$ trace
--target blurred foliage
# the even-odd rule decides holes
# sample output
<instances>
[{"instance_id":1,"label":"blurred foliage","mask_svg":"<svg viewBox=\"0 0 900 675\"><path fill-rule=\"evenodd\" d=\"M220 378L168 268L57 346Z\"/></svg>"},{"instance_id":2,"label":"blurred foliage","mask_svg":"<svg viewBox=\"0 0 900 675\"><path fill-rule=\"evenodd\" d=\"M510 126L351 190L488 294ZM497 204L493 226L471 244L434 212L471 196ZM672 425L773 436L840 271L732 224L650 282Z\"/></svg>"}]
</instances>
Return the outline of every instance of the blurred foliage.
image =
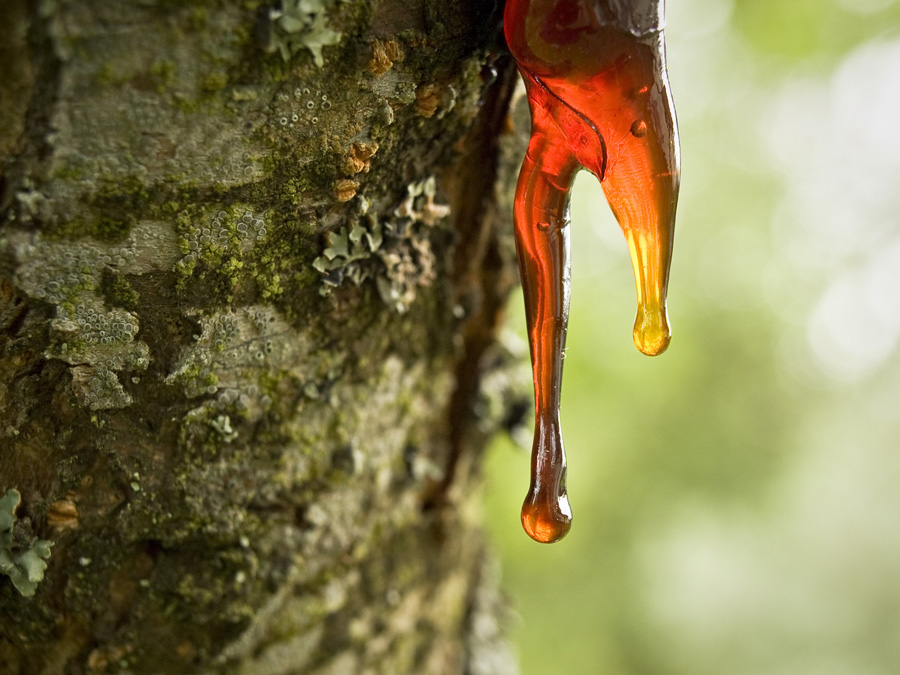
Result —
<instances>
[{"instance_id":1,"label":"blurred foliage","mask_svg":"<svg viewBox=\"0 0 900 675\"><path fill-rule=\"evenodd\" d=\"M799 250L815 251L809 231L783 230L786 199L801 185L770 157L766 128L781 97L792 95L799 77L806 88L827 87L846 59L871 40L900 40L900 3L889 0L685 0L669 3L667 33L669 70L681 125L683 170L669 308L674 337L667 353L652 360L637 353L630 342L635 293L625 243L592 176L580 174L573 195L573 289L562 407L574 523L568 538L550 547L534 543L520 530L518 511L528 485L528 453L507 438L498 439L486 458L485 504L488 526L501 558L504 582L517 616L512 625L524 675L713 675L747 673L875 675L894 673L900 660L900 531L895 522L900 506L893 480L900 478L896 439L900 433L900 365L894 348L877 367L851 380L836 380L810 354L810 318L828 283L841 270L800 260L785 244L797 239ZM881 242L900 242L900 211L885 214L889 227ZM509 324L525 340L521 297L513 299ZM900 288L900 269L892 286Z\"/></svg>"},{"instance_id":2,"label":"blurred foliage","mask_svg":"<svg viewBox=\"0 0 900 675\"><path fill-rule=\"evenodd\" d=\"M761 57L773 57L788 68L799 60L814 57L834 60L850 49L884 31L898 18L897 7L889 0L847 0L843 2L829 2L825 0L738 0L734 5L731 24L736 33L746 38Z\"/></svg>"}]
</instances>

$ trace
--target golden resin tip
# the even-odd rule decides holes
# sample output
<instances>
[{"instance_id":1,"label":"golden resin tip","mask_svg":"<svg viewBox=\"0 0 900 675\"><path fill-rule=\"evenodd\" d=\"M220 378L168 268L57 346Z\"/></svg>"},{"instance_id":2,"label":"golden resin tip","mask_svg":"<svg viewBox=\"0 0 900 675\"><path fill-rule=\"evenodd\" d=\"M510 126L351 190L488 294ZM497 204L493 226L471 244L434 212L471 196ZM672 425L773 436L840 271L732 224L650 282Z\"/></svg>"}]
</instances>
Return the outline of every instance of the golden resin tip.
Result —
<instances>
[{"instance_id":1,"label":"golden resin tip","mask_svg":"<svg viewBox=\"0 0 900 675\"><path fill-rule=\"evenodd\" d=\"M638 350L649 356L656 356L661 354L668 348L671 338L671 334L667 318L666 306L658 306L646 308L639 304L633 332L634 343Z\"/></svg>"}]
</instances>

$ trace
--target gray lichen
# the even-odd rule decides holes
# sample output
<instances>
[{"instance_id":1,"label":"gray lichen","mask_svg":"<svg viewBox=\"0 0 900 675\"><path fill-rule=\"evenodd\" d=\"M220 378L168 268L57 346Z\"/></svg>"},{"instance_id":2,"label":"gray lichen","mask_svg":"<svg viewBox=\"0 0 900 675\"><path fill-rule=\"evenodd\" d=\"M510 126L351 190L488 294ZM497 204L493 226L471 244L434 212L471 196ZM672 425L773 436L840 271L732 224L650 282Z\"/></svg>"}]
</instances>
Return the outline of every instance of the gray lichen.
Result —
<instances>
[{"instance_id":1,"label":"gray lichen","mask_svg":"<svg viewBox=\"0 0 900 675\"><path fill-rule=\"evenodd\" d=\"M415 299L418 288L429 286L435 277L435 261L429 237L430 230L449 213L449 207L435 203L436 183L433 177L407 185L407 196L393 212L393 217L383 222L368 213L368 204L361 199L362 218L350 227L345 226L328 236L329 245L312 264L323 276L323 293L327 294L333 287L340 286L346 278L359 287L368 279L374 279L382 301L399 313L405 313Z\"/></svg>"},{"instance_id":2,"label":"gray lichen","mask_svg":"<svg viewBox=\"0 0 900 675\"><path fill-rule=\"evenodd\" d=\"M18 519L16 512L21 501L21 495L16 489L10 489L0 500L0 573L8 576L18 591L25 597L33 596L37 586L43 578L47 565L46 560L50 558L52 542L37 538L31 530L30 519Z\"/></svg>"},{"instance_id":3,"label":"gray lichen","mask_svg":"<svg viewBox=\"0 0 900 675\"><path fill-rule=\"evenodd\" d=\"M167 383L181 385L188 397L210 397L186 415L184 426L192 436L198 435L194 427L210 428L228 444L239 436L234 428L236 416L246 421L257 421L273 402L266 388L274 373L294 372L299 376L306 365L307 344L295 336L284 319L273 309L261 306L249 306L231 311L225 311L199 318L201 333L195 336L195 342L184 354L167 378Z\"/></svg>"},{"instance_id":4,"label":"gray lichen","mask_svg":"<svg viewBox=\"0 0 900 675\"><path fill-rule=\"evenodd\" d=\"M119 382L117 372L145 370L149 364L149 349L145 343L135 339L140 327L138 316L122 307L108 307L102 295L103 272L115 273L118 269L127 267L130 273L139 274L172 267L177 251L172 230L159 222L138 224L123 243L109 244L93 240L57 241L19 231L9 234L8 245L18 266L13 280L28 296L55 306L55 318L51 321L50 344L45 353L47 357L61 360L72 366L72 387L77 399L91 410L122 408L133 402Z\"/></svg>"}]
</instances>

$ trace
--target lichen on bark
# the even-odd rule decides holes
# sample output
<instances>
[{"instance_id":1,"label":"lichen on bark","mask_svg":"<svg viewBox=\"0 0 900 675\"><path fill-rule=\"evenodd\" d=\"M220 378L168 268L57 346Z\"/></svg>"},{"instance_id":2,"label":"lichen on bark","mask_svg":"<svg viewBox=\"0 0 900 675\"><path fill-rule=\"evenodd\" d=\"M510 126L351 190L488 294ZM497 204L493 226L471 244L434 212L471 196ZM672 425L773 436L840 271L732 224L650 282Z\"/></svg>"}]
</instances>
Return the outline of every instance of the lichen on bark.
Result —
<instances>
[{"instance_id":1,"label":"lichen on bark","mask_svg":"<svg viewBox=\"0 0 900 675\"><path fill-rule=\"evenodd\" d=\"M0 62L0 153L0 492L15 489L36 538L55 542L45 577L29 601L0 578L0 658L10 673L314 673L485 672L512 664L505 654L494 579L477 522L477 456L495 423L478 422L476 410L504 411L478 404L482 375L505 299L515 277L507 218L497 203L510 189L516 142L506 131L506 107L514 84L510 64L498 56L498 7L484 2L325 2L313 14L332 31L312 49L269 50L283 2L222 2L11 0L2 9L14 55ZM376 238L393 238L351 283L328 284L326 261L350 262L350 253L325 253L340 238Z\"/></svg>"}]
</instances>

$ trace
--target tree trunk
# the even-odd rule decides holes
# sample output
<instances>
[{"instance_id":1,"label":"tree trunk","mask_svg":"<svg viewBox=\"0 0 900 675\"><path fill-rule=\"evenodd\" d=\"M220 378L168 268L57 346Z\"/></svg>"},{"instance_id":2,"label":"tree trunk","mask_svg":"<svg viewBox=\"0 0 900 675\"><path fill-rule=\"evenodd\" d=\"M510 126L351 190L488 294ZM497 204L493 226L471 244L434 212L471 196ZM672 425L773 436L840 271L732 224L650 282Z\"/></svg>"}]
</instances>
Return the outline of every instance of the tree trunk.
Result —
<instances>
[{"instance_id":1,"label":"tree trunk","mask_svg":"<svg viewBox=\"0 0 900 675\"><path fill-rule=\"evenodd\" d=\"M483 401L485 369L505 367L495 329L516 273L508 199L523 145L506 120L516 76L499 38L500 3L471 0L296 0L214 2L207 0L3 0L0 10L0 559L0 667L2 673L482 673L515 671L497 622L501 607L479 525L477 468L482 448L505 414Z\"/></svg>"}]
</instances>

